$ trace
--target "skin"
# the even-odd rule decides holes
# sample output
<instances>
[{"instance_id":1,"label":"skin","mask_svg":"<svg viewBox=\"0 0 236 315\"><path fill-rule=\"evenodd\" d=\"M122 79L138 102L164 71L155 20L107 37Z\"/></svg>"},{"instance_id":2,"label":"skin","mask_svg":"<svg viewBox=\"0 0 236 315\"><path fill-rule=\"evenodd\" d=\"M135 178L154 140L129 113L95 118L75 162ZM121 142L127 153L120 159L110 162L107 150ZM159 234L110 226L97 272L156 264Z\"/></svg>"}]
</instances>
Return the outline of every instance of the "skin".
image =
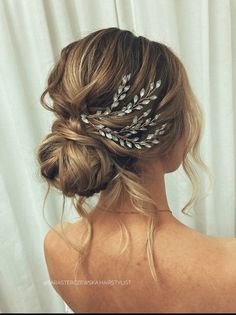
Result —
<instances>
[{"instance_id":1,"label":"skin","mask_svg":"<svg viewBox=\"0 0 236 315\"><path fill-rule=\"evenodd\" d=\"M220 238L204 235L188 227L177 220L171 212L160 212L155 226L157 227L154 238L154 258L158 262L157 273L158 282L154 282L151 278L145 248L145 241L147 222L146 217L136 214L105 213L97 208L90 213L94 229L89 258L86 264L90 273L88 276L79 264L77 279L104 280L115 279L129 282L125 285L59 285L53 284L54 288L74 312L151 312L155 313L182 312L194 313L199 312L206 312L216 313L236 311L236 238ZM54 231L50 230L45 237L44 246L45 257L49 274L51 280L74 280L73 271L78 261L78 253L70 246ZM181 139L169 155L163 157L147 167L142 181L149 190L161 209L169 209L165 186L164 177L166 173L174 171L181 165L185 140ZM67 238L74 244L79 245L81 241L81 235L85 228L83 220L73 224L64 224L64 230ZM117 218L122 219L130 233L130 240L128 248L119 259L118 254L120 246L120 232ZM133 211L132 207L128 202L123 204L121 211ZM61 229L59 225L54 228L61 234ZM103 207L101 199L98 207Z\"/></svg>"}]
</instances>

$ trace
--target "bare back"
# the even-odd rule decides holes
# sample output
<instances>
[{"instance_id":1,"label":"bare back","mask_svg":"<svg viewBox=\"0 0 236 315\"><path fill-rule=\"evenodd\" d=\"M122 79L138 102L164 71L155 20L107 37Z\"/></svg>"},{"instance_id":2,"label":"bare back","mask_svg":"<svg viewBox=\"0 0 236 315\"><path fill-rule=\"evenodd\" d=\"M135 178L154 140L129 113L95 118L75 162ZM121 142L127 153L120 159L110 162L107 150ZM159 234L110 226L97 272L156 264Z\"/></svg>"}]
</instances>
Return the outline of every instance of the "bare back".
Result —
<instances>
[{"instance_id":1,"label":"bare back","mask_svg":"<svg viewBox=\"0 0 236 315\"><path fill-rule=\"evenodd\" d=\"M163 213L163 223L156 229L154 246L157 277L157 283L152 280L148 263L145 244L147 224L146 218L129 215L125 215L125 223L130 234L128 249L120 257L119 255L121 237L120 230L113 218L106 217L102 222L94 220L93 229L93 235L89 257L87 263L89 275L80 265L77 276L77 285L64 285L54 286L60 295L74 312L202 312L236 312L236 306L235 294L236 290L236 282L234 278L236 274L236 264L233 260L236 248L236 240L205 236L189 228L176 220L165 221ZM66 245L54 232L50 231L45 240L45 254L51 280L73 280L75 267L78 260L78 253ZM75 224L67 224L66 232L69 239L80 240L81 234L85 227L82 221Z\"/></svg>"}]
</instances>

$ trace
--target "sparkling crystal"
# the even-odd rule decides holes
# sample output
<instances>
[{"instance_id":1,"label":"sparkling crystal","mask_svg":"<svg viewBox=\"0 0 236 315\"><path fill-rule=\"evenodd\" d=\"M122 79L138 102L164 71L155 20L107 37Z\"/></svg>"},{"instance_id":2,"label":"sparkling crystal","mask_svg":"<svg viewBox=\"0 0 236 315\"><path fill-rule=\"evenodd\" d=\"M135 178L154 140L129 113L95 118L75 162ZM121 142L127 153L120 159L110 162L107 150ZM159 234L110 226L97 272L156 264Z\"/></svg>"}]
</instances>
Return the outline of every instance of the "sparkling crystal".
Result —
<instances>
[{"instance_id":1,"label":"sparkling crystal","mask_svg":"<svg viewBox=\"0 0 236 315\"><path fill-rule=\"evenodd\" d=\"M153 83L152 81L150 85L150 90L154 90L153 89L155 85L154 81Z\"/></svg>"},{"instance_id":2,"label":"sparkling crystal","mask_svg":"<svg viewBox=\"0 0 236 315\"><path fill-rule=\"evenodd\" d=\"M122 139L120 139L120 142L121 146L126 146L124 144L124 140Z\"/></svg>"},{"instance_id":3,"label":"sparkling crystal","mask_svg":"<svg viewBox=\"0 0 236 315\"><path fill-rule=\"evenodd\" d=\"M127 80L127 76L125 74L122 79L122 83L125 84L126 84Z\"/></svg>"},{"instance_id":4,"label":"sparkling crystal","mask_svg":"<svg viewBox=\"0 0 236 315\"><path fill-rule=\"evenodd\" d=\"M147 138L146 139L148 140L153 138L155 134L148 134Z\"/></svg>"},{"instance_id":5,"label":"sparkling crystal","mask_svg":"<svg viewBox=\"0 0 236 315\"><path fill-rule=\"evenodd\" d=\"M122 92L123 88L123 86L119 86L118 90L118 94L120 94Z\"/></svg>"},{"instance_id":6,"label":"sparkling crystal","mask_svg":"<svg viewBox=\"0 0 236 315\"><path fill-rule=\"evenodd\" d=\"M120 94L119 100L123 100L126 96L126 93L125 93L121 95Z\"/></svg>"},{"instance_id":7,"label":"sparkling crystal","mask_svg":"<svg viewBox=\"0 0 236 315\"><path fill-rule=\"evenodd\" d=\"M132 109L129 109L125 110L125 113L131 113L132 111Z\"/></svg>"},{"instance_id":8,"label":"sparkling crystal","mask_svg":"<svg viewBox=\"0 0 236 315\"><path fill-rule=\"evenodd\" d=\"M99 133L103 136L105 136L105 133L101 130L99 130Z\"/></svg>"},{"instance_id":9,"label":"sparkling crystal","mask_svg":"<svg viewBox=\"0 0 236 315\"><path fill-rule=\"evenodd\" d=\"M104 115L108 115L111 111L112 110L108 107L107 107L104 113Z\"/></svg>"},{"instance_id":10,"label":"sparkling crystal","mask_svg":"<svg viewBox=\"0 0 236 315\"><path fill-rule=\"evenodd\" d=\"M148 104L150 101L150 99L148 99L143 101L139 104Z\"/></svg>"},{"instance_id":11,"label":"sparkling crystal","mask_svg":"<svg viewBox=\"0 0 236 315\"><path fill-rule=\"evenodd\" d=\"M133 107L133 105L134 104L130 103L127 105L127 109L129 109Z\"/></svg>"},{"instance_id":12,"label":"sparkling crystal","mask_svg":"<svg viewBox=\"0 0 236 315\"><path fill-rule=\"evenodd\" d=\"M88 119L84 116L86 115L81 115L81 118L83 122L88 123L89 123Z\"/></svg>"},{"instance_id":13,"label":"sparkling crystal","mask_svg":"<svg viewBox=\"0 0 236 315\"><path fill-rule=\"evenodd\" d=\"M106 137L110 139L112 139L112 135L110 133L106 133Z\"/></svg>"},{"instance_id":14,"label":"sparkling crystal","mask_svg":"<svg viewBox=\"0 0 236 315\"><path fill-rule=\"evenodd\" d=\"M133 100L134 102L134 104L138 101L138 97L139 96L135 95Z\"/></svg>"},{"instance_id":15,"label":"sparkling crystal","mask_svg":"<svg viewBox=\"0 0 236 315\"><path fill-rule=\"evenodd\" d=\"M118 141L119 140L118 137L113 135L112 138L114 141Z\"/></svg>"},{"instance_id":16,"label":"sparkling crystal","mask_svg":"<svg viewBox=\"0 0 236 315\"><path fill-rule=\"evenodd\" d=\"M115 101L111 106L111 108L114 108L118 106L119 105L119 101Z\"/></svg>"},{"instance_id":17,"label":"sparkling crystal","mask_svg":"<svg viewBox=\"0 0 236 315\"><path fill-rule=\"evenodd\" d=\"M140 144L135 143L134 146L139 149L143 148L139 145Z\"/></svg>"},{"instance_id":18,"label":"sparkling crystal","mask_svg":"<svg viewBox=\"0 0 236 315\"><path fill-rule=\"evenodd\" d=\"M157 96L155 95L153 95L149 97L151 98L149 99L153 100L157 99Z\"/></svg>"},{"instance_id":19,"label":"sparkling crystal","mask_svg":"<svg viewBox=\"0 0 236 315\"><path fill-rule=\"evenodd\" d=\"M156 83L156 88L159 88L161 84L161 80L158 80Z\"/></svg>"},{"instance_id":20,"label":"sparkling crystal","mask_svg":"<svg viewBox=\"0 0 236 315\"><path fill-rule=\"evenodd\" d=\"M149 118L145 121L145 125L148 125L151 120L151 118Z\"/></svg>"},{"instance_id":21,"label":"sparkling crystal","mask_svg":"<svg viewBox=\"0 0 236 315\"><path fill-rule=\"evenodd\" d=\"M132 124L136 124L138 120L137 114L133 119Z\"/></svg>"},{"instance_id":22,"label":"sparkling crystal","mask_svg":"<svg viewBox=\"0 0 236 315\"><path fill-rule=\"evenodd\" d=\"M131 73L130 72L127 76L127 81L129 81L131 77Z\"/></svg>"},{"instance_id":23,"label":"sparkling crystal","mask_svg":"<svg viewBox=\"0 0 236 315\"><path fill-rule=\"evenodd\" d=\"M139 105L134 108L138 110L139 110L143 109L143 106Z\"/></svg>"},{"instance_id":24,"label":"sparkling crystal","mask_svg":"<svg viewBox=\"0 0 236 315\"><path fill-rule=\"evenodd\" d=\"M144 96L145 92L145 89L143 87L140 92L140 97Z\"/></svg>"},{"instance_id":25,"label":"sparkling crystal","mask_svg":"<svg viewBox=\"0 0 236 315\"><path fill-rule=\"evenodd\" d=\"M130 86L130 85L126 86L125 85L124 92L127 92L129 90Z\"/></svg>"},{"instance_id":26,"label":"sparkling crystal","mask_svg":"<svg viewBox=\"0 0 236 315\"><path fill-rule=\"evenodd\" d=\"M126 141L126 145L131 148L132 148L132 143L128 141Z\"/></svg>"}]
</instances>

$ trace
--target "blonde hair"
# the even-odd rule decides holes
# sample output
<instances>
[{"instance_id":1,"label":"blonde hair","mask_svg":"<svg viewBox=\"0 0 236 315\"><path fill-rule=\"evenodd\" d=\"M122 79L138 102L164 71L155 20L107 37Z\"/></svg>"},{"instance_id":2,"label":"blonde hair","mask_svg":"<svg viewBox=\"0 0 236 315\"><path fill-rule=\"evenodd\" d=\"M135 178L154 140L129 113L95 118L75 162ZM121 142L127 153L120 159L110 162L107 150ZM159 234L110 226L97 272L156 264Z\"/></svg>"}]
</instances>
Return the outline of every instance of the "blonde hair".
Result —
<instances>
[{"instance_id":1,"label":"blonde hair","mask_svg":"<svg viewBox=\"0 0 236 315\"><path fill-rule=\"evenodd\" d=\"M87 199L82 193L100 186L103 182L108 182L106 189L100 193L110 210L124 198L129 198L134 208L139 212L148 217L147 243L147 252L150 269L153 279L157 280L153 255L153 247L154 217L159 207L140 181L142 170L137 167L136 161L154 160L159 156L169 152L182 136L188 123L188 130L183 161L183 167L193 186L192 196L181 212L187 214L186 209L192 205L197 196L197 174L191 162L195 162L206 171L206 166L201 159L199 151L199 143L201 136L202 113L197 100L190 86L185 68L177 56L164 44L150 40L141 36L135 36L132 32L113 27L96 31L81 39L71 43L62 50L60 56L49 75L48 84L40 99L43 106L54 113L56 118L52 126L52 131L41 143L38 150L38 159L43 177L47 180L49 187L53 186L60 190L64 197L71 197L79 215L83 217L87 225L87 230L80 248L77 249L83 258L88 253L92 232L92 225L84 205ZM131 150L123 147L96 134L92 128L85 129L83 122L78 118L81 112L92 114L111 105L115 93L123 75L132 72L131 87L126 96L126 102L130 100L139 92L142 87L146 87L152 82L161 79L162 84L157 93L158 98L152 103L153 115L157 112L162 114L160 123L167 122L168 130L161 138L161 143L150 148ZM111 127L123 127L132 122L135 112L122 117L103 117L102 124ZM44 99L47 92L53 101L50 107Z\"/></svg>"}]
</instances>

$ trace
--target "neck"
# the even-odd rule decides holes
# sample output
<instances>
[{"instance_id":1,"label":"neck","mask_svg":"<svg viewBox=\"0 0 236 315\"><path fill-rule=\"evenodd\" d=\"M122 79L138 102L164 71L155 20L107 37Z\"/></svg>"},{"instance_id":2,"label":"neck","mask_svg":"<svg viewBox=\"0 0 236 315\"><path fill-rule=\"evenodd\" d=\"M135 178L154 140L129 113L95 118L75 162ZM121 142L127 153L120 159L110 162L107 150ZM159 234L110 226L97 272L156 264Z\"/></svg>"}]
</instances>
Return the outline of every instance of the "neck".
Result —
<instances>
[{"instance_id":1,"label":"neck","mask_svg":"<svg viewBox=\"0 0 236 315\"><path fill-rule=\"evenodd\" d=\"M161 163L155 162L155 164L151 165L148 163L143 167L142 184L148 191L152 197L152 198L156 203L161 214L165 212L171 214L171 210L168 203L166 192L164 176L164 172ZM134 207L129 200L125 200L122 204L113 208L114 209L108 209L109 211L114 213L117 212L137 212ZM105 208L104 205L103 194L101 194L99 201L96 207L97 210L101 210Z\"/></svg>"}]
</instances>

